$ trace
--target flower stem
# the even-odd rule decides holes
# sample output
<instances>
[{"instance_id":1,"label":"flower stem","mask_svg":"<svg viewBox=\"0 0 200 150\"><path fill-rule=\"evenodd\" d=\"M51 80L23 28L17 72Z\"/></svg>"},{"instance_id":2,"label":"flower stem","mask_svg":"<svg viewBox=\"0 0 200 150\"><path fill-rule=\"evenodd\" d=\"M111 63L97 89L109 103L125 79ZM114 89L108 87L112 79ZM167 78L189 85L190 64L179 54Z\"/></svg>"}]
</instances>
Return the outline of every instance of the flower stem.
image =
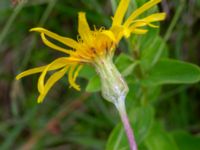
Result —
<instances>
[{"instance_id":1,"label":"flower stem","mask_svg":"<svg viewBox=\"0 0 200 150\"><path fill-rule=\"evenodd\" d=\"M120 102L119 100L117 105L116 103L116 106L119 112L124 128L129 142L130 148L130 150L137 150L137 146L134 136L133 131L130 124L126 110L124 100L120 100Z\"/></svg>"}]
</instances>

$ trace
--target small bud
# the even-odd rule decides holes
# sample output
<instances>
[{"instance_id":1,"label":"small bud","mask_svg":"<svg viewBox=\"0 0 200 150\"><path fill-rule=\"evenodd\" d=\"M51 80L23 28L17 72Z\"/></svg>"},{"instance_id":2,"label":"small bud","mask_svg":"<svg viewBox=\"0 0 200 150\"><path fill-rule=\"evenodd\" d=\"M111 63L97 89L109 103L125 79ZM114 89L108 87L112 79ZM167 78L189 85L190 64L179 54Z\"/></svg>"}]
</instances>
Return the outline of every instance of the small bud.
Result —
<instances>
[{"instance_id":1,"label":"small bud","mask_svg":"<svg viewBox=\"0 0 200 150\"><path fill-rule=\"evenodd\" d=\"M101 88L102 96L107 100L113 103L118 107L119 101L123 100L124 101L129 89L126 83L120 73L115 66L112 61L112 56L108 55L106 57L102 57L95 59L95 66L96 70L100 77L101 81Z\"/></svg>"}]
</instances>

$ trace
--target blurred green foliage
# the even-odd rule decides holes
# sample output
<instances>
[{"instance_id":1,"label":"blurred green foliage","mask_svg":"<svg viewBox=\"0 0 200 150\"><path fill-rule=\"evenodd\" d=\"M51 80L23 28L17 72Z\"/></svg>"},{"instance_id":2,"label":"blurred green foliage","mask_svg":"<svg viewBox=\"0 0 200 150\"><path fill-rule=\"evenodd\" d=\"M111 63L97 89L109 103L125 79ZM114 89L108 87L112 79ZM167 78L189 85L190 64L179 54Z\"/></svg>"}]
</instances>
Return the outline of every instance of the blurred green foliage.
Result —
<instances>
[{"instance_id":1,"label":"blurred green foliage","mask_svg":"<svg viewBox=\"0 0 200 150\"><path fill-rule=\"evenodd\" d=\"M80 74L78 81L82 88L82 92L78 92L68 87L67 79L63 78L59 83L55 85L46 98L44 103L38 105L36 101L38 93L36 87L38 75L34 75L26 78L20 81L15 80L15 75L26 69L48 63L54 59L62 55L50 49L43 44L37 34L27 32L30 28L38 26L44 27L61 35L77 38L77 13L80 11L85 11L91 27L95 24L98 28L102 26L109 27L111 22L111 17L117 5L118 0L75 0L71 1L57 0L37 0L33 1L27 0L1 0L0 5L0 101L0 149L25 149L40 149L99 150L128 150L127 140L118 115L113 105L108 102L103 100L99 92L100 88L100 83L97 74L87 65ZM163 0L161 4L144 14L144 16L153 11L160 10L164 10L168 15L167 20L161 23L160 34L158 29L151 29L146 35L140 36L133 36L128 40L123 40L118 47L115 58L115 63L118 68L128 83L130 90L126 102L128 112L136 138L140 150L200 150L200 110L200 87L198 83L200 79L200 70L198 66L200 63L200 54L199 50L200 46L200 32L199 28L200 22L200 4L198 0L179 0L171 1ZM143 4L147 0L132 0L129 9L129 13Z\"/></svg>"}]
</instances>

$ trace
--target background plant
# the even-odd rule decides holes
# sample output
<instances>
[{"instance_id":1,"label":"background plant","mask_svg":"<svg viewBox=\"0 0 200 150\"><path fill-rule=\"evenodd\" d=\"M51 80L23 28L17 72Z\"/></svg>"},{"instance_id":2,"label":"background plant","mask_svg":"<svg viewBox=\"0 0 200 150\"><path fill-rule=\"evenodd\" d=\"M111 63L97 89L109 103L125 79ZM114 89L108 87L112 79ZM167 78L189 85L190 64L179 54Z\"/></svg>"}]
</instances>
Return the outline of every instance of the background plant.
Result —
<instances>
[{"instance_id":1,"label":"background plant","mask_svg":"<svg viewBox=\"0 0 200 150\"><path fill-rule=\"evenodd\" d=\"M1 47L0 52L1 63L0 64L0 100L1 105L0 114L1 121L0 126L0 149L7 149L105 149L109 150L114 149L118 150L123 149L128 149L127 141L121 125L116 111L111 104L103 100L98 91L100 90L100 83L96 74L89 66L84 68L81 74L82 78L78 80L84 90L79 93L66 87L67 79L60 81L51 91L43 104L39 105L36 103L37 91L35 84L37 81L37 75L31 78L23 80L23 84L14 80L15 75L21 71L34 66L38 66L56 58L59 54L49 50L42 43L38 44L40 40L35 35L27 33L29 29L35 26L42 26L60 34L76 38L77 20L77 11L85 11L90 24L110 26L110 16L117 6L118 0L104 1L97 0L65 1L50 0L22 1L14 2L3 0L0 3L0 23L1 27L0 38ZM117 50L118 54L115 58L115 63L120 71L123 75L128 83L130 91L126 101L129 116L136 134L136 139L141 150L174 150L198 150L200 146L200 139L198 135L200 130L199 113L199 93L200 87L198 83L200 79L199 62L199 17L200 2L192 0L188 1L181 0L172 1L165 1L157 8L150 10L163 9L168 13L168 17L166 21L161 24L160 31L156 29L149 29L150 31L146 36L132 36L130 40L123 40ZM145 0L132 1L129 9L131 11L143 4ZM197 65L188 64L189 62Z\"/></svg>"}]
</instances>

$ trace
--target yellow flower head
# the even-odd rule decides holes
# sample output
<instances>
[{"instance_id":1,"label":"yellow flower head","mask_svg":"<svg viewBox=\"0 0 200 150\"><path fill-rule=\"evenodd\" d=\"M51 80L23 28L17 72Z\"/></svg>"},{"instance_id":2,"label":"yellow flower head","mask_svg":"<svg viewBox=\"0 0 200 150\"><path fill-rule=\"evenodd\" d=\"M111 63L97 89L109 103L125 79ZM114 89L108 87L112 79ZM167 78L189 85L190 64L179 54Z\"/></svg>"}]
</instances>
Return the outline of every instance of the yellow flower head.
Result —
<instances>
[{"instance_id":1,"label":"yellow flower head","mask_svg":"<svg viewBox=\"0 0 200 150\"><path fill-rule=\"evenodd\" d=\"M61 78L68 72L68 79L71 87L75 88L76 90L80 90L80 87L75 82L79 72L84 64L88 63L94 65L99 59L107 57L107 56L112 57L114 53L116 47L122 37L128 38L132 33L139 34L145 34L148 30L140 28L145 26L156 27L152 22L160 21L165 19L166 13L156 13L144 18L138 19L136 20L137 17L145 11L149 9L160 2L162 0L151 0L146 3L142 6L136 10L123 22L124 17L128 7L130 0L121 0L113 18L112 25L109 29L100 28L99 30L95 29L91 30L87 22L86 18L85 13L81 12L78 15L78 30L80 37L77 41L70 38L64 37L40 27L33 28L29 31L35 31L40 33L43 42L49 47L58 51L64 52L67 56L59 58L47 65L27 70L19 74L16 78L17 80L23 77L33 74L37 73L41 73L38 82L38 90L40 94L38 98L38 103L42 102L47 93L52 86ZM64 48L54 44L47 39L46 37L54 39L69 47L69 49ZM48 80L44 83L47 72L52 70L56 70L56 72L50 76Z\"/></svg>"}]
</instances>

